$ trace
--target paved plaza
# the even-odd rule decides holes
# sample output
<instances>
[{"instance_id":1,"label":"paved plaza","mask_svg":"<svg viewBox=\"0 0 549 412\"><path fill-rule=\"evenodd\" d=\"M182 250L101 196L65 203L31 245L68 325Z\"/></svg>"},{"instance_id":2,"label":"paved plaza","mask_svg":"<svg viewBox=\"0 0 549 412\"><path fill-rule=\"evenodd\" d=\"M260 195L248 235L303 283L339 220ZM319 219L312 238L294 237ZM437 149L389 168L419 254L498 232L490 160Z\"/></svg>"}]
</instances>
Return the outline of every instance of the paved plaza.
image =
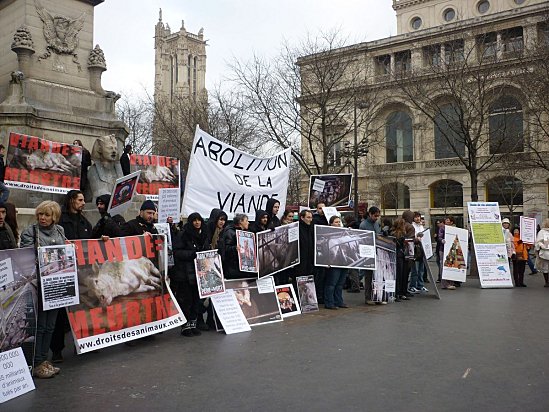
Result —
<instances>
[{"instance_id":1,"label":"paved plaza","mask_svg":"<svg viewBox=\"0 0 549 412\"><path fill-rule=\"evenodd\" d=\"M0 406L0 410L19 411L37 410L76 411L309 411L549 411L549 288L543 288L542 275L527 276L528 288L480 290L478 279L471 279L457 291L441 291L442 300L437 300L432 294L414 297L411 301L373 307L364 305L362 294L344 294L350 308L299 316L279 323L254 327L252 332L228 336L221 333L205 332L200 337L186 338L179 335L179 330L171 330L150 341L139 341L134 348L121 345L90 354L76 356L67 348L61 374L52 380L36 380L37 390Z\"/></svg>"}]
</instances>

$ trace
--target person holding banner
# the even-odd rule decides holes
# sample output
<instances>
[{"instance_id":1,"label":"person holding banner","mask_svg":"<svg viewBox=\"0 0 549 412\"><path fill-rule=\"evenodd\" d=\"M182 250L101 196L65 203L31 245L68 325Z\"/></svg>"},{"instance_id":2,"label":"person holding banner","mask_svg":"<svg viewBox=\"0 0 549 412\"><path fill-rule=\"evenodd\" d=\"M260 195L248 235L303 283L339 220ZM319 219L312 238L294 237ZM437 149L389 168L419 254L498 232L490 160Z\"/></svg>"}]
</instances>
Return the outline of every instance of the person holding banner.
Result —
<instances>
[{"instance_id":1,"label":"person holding banner","mask_svg":"<svg viewBox=\"0 0 549 412\"><path fill-rule=\"evenodd\" d=\"M257 234L257 233L265 231L269 229L268 224L269 226L269 216L267 212L260 209L256 211L256 216L255 221L250 224L250 231Z\"/></svg>"},{"instance_id":2,"label":"person holding banner","mask_svg":"<svg viewBox=\"0 0 549 412\"><path fill-rule=\"evenodd\" d=\"M107 210L110 200L110 194L104 194L96 198L96 203L97 209L101 217L92 230L92 238L99 239L105 236L110 237L121 237L122 235L121 225L125 223L123 216L117 215L111 217Z\"/></svg>"},{"instance_id":3,"label":"person holding banner","mask_svg":"<svg viewBox=\"0 0 549 412\"><path fill-rule=\"evenodd\" d=\"M527 259L528 261L528 245L524 244L520 237L520 230L517 226L513 231L513 241L514 245L515 253L513 260L513 276L515 284L515 287L525 287L528 286L524 284L524 275L526 264Z\"/></svg>"},{"instance_id":4,"label":"person holding banner","mask_svg":"<svg viewBox=\"0 0 549 412\"><path fill-rule=\"evenodd\" d=\"M392 229L390 235L395 238L396 248L396 296L395 301L399 302L403 300L408 300L407 291L409 269L407 260L406 259L406 255L408 247L406 241L406 224L405 220L401 218L397 218L393 223Z\"/></svg>"},{"instance_id":5,"label":"person holding banner","mask_svg":"<svg viewBox=\"0 0 549 412\"><path fill-rule=\"evenodd\" d=\"M281 222L277 215L279 211L280 207L280 201L274 198L269 198L267 202L266 209L268 216L268 228L273 229L279 226L281 226Z\"/></svg>"},{"instance_id":6,"label":"person holding banner","mask_svg":"<svg viewBox=\"0 0 549 412\"><path fill-rule=\"evenodd\" d=\"M215 208L210 212L210 216L207 223L208 232L208 241L212 250L218 248L217 244L221 234L226 225L228 219L227 215L222 209Z\"/></svg>"},{"instance_id":7,"label":"person holding banner","mask_svg":"<svg viewBox=\"0 0 549 412\"><path fill-rule=\"evenodd\" d=\"M537 234L535 248L537 255L536 266L538 270L542 272L544 277L545 283L544 287L549 287L549 218L544 220L541 228Z\"/></svg>"},{"instance_id":8,"label":"person holding banner","mask_svg":"<svg viewBox=\"0 0 549 412\"><path fill-rule=\"evenodd\" d=\"M61 211L60 207L56 202L50 201L44 201L38 205L35 211L37 222L30 225L21 233L21 247L35 246L36 257L38 253L38 247L42 246L61 245L65 244L66 239L63 227L57 224L61 216ZM53 377L60 372L60 368L55 367L47 360L52 337L55 327L58 313L58 309L44 311L40 301L37 313L37 326L35 346L34 366L33 376L40 379ZM37 295L41 297L41 292L39 289ZM38 281L38 287L40 290L41 285ZM38 273L38 263L36 269Z\"/></svg>"},{"instance_id":9,"label":"person holding banner","mask_svg":"<svg viewBox=\"0 0 549 412\"><path fill-rule=\"evenodd\" d=\"M209 250L208 238L203 219L199 213L191 213L188 217L188 221L172 240L173 244L174 266L169 270L169 274L171 282L171 287L187 321L181 328L181 335L188 337L197 336L201 334L197 327L198 317L202 315L202 301L199 297L195 266L194 262L198 252Z\"/></svg>"},{"instance_id":10,"label":"person holding banner","mask_svg":"<svg viewBox=\"0 0 549 412\"><path fill-rule=\"evenodd\" d=\"M219 253L222 259L223 268L223 272L226 279L240 279L249 277L249 273L240 271L239 260L238 256L236 230L248 231L249 223L247 214L235 214L232 224L228 225L223 231L220 239L218 243Z\"/></svg>"},{"instance_id":11,"label":"person holding banner","mask_svg":"<svg viewBox=\"0 0 549 412\"><path fill-rule=\"evenodd\" d=\"M154 226L154 218L156 211L156 206L152 200L145 200L142 204L140 208L140 213L136 218L129 221L125 223L122 227L122 236L137 236L145 234L158 234L157 230Z\"/></svg>"},{"instance_id":12,"label":"person holding banner","mask_svg":"<svg viewBox=\"0 0 549 412\"><path fill-rule=\"evenodd\" d=\"M368 215L360 224L359 228L362 230L366 230L373 231L377 235L381 233L381 227L379 221L380 216L381 212L379 208L375 206L371 206L368 211ZM373 305L377 304L372 300L372 292L373 270L364 270L365 275L364 278L364 285L365 301L367 305Z\"/></svg>"},{"instance_id":13,"label":"person holding banner","mask_svg":"<svg viewBox=\"0 0 549 412\"><path fill-rule=\"evenodd\" d=\"M343 301L343 286L345 282L347 274L347 269L333 267L329 267L326 273L325 287L324 292L324 300L325 308L333 310L340 308L349 308ZM341 219L335 215L330 217L329 226L341 227Z\"/></svg>"}]
</instances>

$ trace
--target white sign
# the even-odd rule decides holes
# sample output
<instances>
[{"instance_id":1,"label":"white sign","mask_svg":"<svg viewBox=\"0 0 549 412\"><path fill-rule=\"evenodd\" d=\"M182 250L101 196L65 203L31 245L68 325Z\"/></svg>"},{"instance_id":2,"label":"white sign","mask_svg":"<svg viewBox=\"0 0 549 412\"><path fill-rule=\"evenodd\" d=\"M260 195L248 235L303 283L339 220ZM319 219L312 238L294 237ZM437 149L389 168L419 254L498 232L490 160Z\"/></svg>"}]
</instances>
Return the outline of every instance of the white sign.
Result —
<instances>
[{"instance_id":1,"label":"white sign","mask_svg":"<svg viewBox=\"0 0 549 412\"><path fill-rule=\"evenodd\" d=\"M524 243L531 244L535 244L536 238L536 230L537 222L535 218L520 216L520 238Z\"/></svg>"},{"instance_id":2,"label":"white sign","mask_svg":"<svg viewBox=\"0 0 549 412\"><path fill-rule=\"evenodd\" d=\"M0 287L1 287L10 283L14 281L13 271L12 269L11 258L7 258L1 261L0 262Z\"/></svg>"},{"instance_id":3,"label":"white sign","mask_svg":"<svg viewBox=\"0 0 549 412\"><path fill-rule=\"evenodd\" d=\"M514 287L513 285L501 223L501 216L498 202L468 202L469 221L470 220L479 277L482 288Z\"/></svg>"},{"instance_id":4,"label":"white sign","mask_svg":"<svg viewBox=\"0 0 549 412\"><path fill-rule=\"evenodd\" d=\"M172 243L170 225L167 223L155 223L154 226L157 230L159 234L166 236L167 254L167 259L168 267L174 266L174 260Z\"/></svg>"},{"instance_id":5,"label":"white sign","mask_svg":"<svg viewBox=\"0 0 549 412\"><path fill-rule=\"evenodd\" d=\"M274 281L272 276L268 276L257 280L256 284L258 289L258 293L261 294L268 293L272 293L275 291L274 288Z\"/></svg>"},{"instance_id":6,"label":"white sign","mask_svg":"<svg viewBox=\"0 0 549 412\"><path fill-rule=\"evenodd\" d=\"M299 238L299 226L295 226L288 229L288 242L291 243L297 241Z\"/></svg>"},{"instance_id":7,"label":"white sign","mask_svg":"<svg viewBox=\"0 0 549 412\"><path fill-rule=\"evenodd\" d=\"M192 147L181 213L186 218L191 212L197 212L204 216L208 216L213 208L223 209L230 219L236 214L241 213L248 215L250 222L255 219L256 210L265 210L268 198L276 198L280 203L280 215L285 208L291 154L289 149L285 150L267 158L259 158L241 151L214 138L197 127Z\"/></svg>"},{"instance_id":8,"label":"white sign","mask_svg":"<svg viewBox=\"0 0 549 412\"><path fill-rule=\"evenodd\" d=\"M422 232L423 236L418 237L421 241L425 256L427 260L431 258L434 255L431 240L431 233L429 228Z\"/></svg>"},{"instance_id":9,"label":"white sign","mask_svg":"<svg viewBox=\"0 0 549 412\"><path fill-rule=\"evenodd\" d=\"M334 207L328 207L326 206L322 208L322 209L327 220L329 222L332 216L336 216L340 218L340 226L343 226L343 224L341 220L341 213Z\"/></svg>"},{"instance_id":10,"label":"white sign","mask_svg":"<svg viewBox=\"0 0 549 412\"><path fill-rule=\"evenodd\" d=\"M359 256L362 258L374 258L376 257L375 252L375 246L369 245L361 245L363 244L359 245Z\"/></svg>"},{"instance_id":11,"label":"white sign","mask_svg":"<svg viewBox=\"0 0 549 412\"><path fill-rule=\"evenodd\" d=\"M0 353L0 403L3 403L14 398L22 395L35 389L35 386L25 359L22 348L20 347Z\"/></svg>"},{"instance_id":12,"label":"white sign","mask_svg":"<svg viewBox=\"0 0 549 412\"><path fill-rule=\"evenodd\" d=\"M323 191L325 186L326 182L318 178L314 180L313 187L312 185L313 190L321 192Z\"/></svg>"},{"instance_id":13,"label":"white sign","mask_svg":"<svg viewBox=\"0 0 549 412\"><path fill-rule=\"evenodd\" d=\"M243 332L252 330L241 309L233 290L228 290L222 294L212 295L210 298L214 306L216 313L216 315L220 321L226 334L230 334Z\"/></svg>"},{"instance_id":14,"label":"white sign","mask_svg":"<svg viewBox=\"0 0 549 412\"><path fill-rule=\"evenodd\" d=\"M461 229L453 226L445 225L444 251L442 263L443 267L442 275L442 279L462 282L466 281L467 266L468 258L468 231L465 229Z\"/></svg>"},{"instance_id":15,"label":"white sign","mask_svg":"<svg viewBox=\"0 0 549 412\"><path fill-rule=\"evenodd\" d=\"M41 286L42 301L44 311L80 304L80 299L78 281L77 268L74 244L67 244L42 247L38 247L38 256Z\"/></svg>"},{"instance_id":16,"label":"white sign","mask_svg":"<svg viewBox=\"0 0 549 412\"><path fill-rule=\"evenodd\" d=\"M158 222L163 223L167 222L168 217L172 217L175 222L179 221L180 205L180 188L163 188L159 189L158 206Z\"/></svg>"}]
</instances>

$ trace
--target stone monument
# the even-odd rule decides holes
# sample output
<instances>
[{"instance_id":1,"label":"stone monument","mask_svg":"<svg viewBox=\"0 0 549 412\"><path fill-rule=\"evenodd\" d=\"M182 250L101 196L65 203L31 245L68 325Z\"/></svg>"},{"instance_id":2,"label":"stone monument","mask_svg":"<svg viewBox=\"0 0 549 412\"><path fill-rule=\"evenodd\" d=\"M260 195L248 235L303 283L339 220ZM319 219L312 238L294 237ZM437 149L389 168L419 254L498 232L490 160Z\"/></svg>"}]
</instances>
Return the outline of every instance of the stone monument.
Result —
<instances>
[{"instance_id":1,"label":"stone monument","mask_svg":"<svg viewBox=\"0 0 549 412\"><path fill-rule=\"evenodd\" d=\"M120 154L128 132L124 123L116 118L115 103L120 96L113 92L102 90L101 75L107 69L105 57L99 45L93 45L94 7L104 0L0 0L0 143L7 147L7 139L11 131L57 141L71 143L75 139L80 139L85 147L91 150L97 138L113 134ZM11 189L10 199L20 207L33 208L44 199L58 200L59 195Z\"/></svg>"}]
</instances>

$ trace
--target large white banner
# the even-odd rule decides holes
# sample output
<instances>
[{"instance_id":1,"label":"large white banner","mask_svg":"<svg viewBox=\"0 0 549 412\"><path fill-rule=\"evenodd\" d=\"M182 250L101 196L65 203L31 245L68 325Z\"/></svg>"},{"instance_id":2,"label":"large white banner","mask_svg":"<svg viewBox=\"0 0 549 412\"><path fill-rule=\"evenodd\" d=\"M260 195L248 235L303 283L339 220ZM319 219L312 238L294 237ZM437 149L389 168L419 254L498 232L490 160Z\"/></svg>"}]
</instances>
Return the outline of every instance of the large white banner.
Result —
<instances>
[{"instance_id":1,"label":"large white banner","mask_svg":"<svg viewBox=\"0 0 549 412\"><path fill-rule=\"evenodd\" d=\"M514 287L513 286L501 222L501 216L498 202L468 202L468 210L472 233L480 281L482 288Z\"/></svg>"},{"instance_id":2,"label":"large white banner","mask_svg":"<svg viewBox=\"0 0 549 412\"><path fill-rule=\"evenodd\" d=\"M197 127L191 153L181 213L185 217L194 212L198 212L204 216L208 216L213 208L220 208L231 218L238 213L248 214L249 220L254 220L256 211L260 209L265 210L268 198L273 197L280 201L280 213L285 209L290 161L290 148L267 158L259 158L243 152L216 139Z\"/></svg>"}]
</instances>

